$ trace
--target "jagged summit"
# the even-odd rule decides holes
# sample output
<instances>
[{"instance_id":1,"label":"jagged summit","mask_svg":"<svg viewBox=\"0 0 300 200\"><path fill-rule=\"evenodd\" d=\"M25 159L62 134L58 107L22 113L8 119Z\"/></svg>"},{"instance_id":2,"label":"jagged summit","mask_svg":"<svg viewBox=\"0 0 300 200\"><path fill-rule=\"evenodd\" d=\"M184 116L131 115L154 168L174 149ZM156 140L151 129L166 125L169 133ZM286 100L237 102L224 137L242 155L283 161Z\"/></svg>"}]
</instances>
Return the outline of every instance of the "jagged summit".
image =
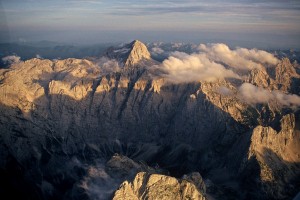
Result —
<instances>
[{"instance_id":1,"label":"jagged summit","mask_svg":"<svg viewBox=\"0 0 300 200\"><path fill-rule=\"evenodd\" d=\"M106 56L110 58L115 59L124 64L124 67L129 67L133 66L137 64L144 59L147 60L151 59L150 53L147 48L145 44L138 40L135 40L130 43L116 48L114 47L109 48L107 52L106 51Z\"/></svg>"},{"instance_id":2,"label":"jagged summit","mask_svg":"<svg viewBox=\"0 0 300 200\"><path fill-rule=\"evenodd\" d=\"M131 44L130 42L131 49L130 53L125 63L125 66L135 65L136 64L143 59L150 59L151 57L149 52L147 48L143 43L138 40L134 40Z\"/></svg>"}]
</instances>

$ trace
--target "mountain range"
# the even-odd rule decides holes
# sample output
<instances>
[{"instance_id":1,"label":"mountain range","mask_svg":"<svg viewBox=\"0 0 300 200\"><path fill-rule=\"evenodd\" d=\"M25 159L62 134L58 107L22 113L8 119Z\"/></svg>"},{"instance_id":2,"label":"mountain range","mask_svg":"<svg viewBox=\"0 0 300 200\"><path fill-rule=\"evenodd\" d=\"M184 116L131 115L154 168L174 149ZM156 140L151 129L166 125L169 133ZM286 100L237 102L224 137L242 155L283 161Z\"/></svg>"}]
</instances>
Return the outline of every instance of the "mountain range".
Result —
<instances>
[{"instance_id":1,"label":"mountain range","mask_svg":"<svg viewBox=\"0 0 300 200\"><path fill-rule=\"evenodd\" d=\"M131 43L109 48L101 58L97 57L82 59L71 58L60 60L53 60L36 58L15 62L8 67L0 70L0 195L26 199L291 199L297 195L300 185L300 76L297 62L291 63L288 58L279 58L267 52L243 49L231 50L223 44L209 46L203 45L199 47L202 51L198 54L175 52L169 57L155 60L144 43L136 40ZM179 66L188 66L185 72Z\"/></svg>"}]
</instances>

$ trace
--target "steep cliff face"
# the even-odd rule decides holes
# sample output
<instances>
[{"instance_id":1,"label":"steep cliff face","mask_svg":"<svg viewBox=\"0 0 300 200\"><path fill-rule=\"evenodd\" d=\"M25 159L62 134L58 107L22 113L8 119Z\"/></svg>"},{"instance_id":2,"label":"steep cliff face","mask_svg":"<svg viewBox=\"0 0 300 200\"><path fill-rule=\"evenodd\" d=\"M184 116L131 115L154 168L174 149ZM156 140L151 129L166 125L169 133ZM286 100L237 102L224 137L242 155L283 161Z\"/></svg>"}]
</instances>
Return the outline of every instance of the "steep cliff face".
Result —
<instances>
[{"instance_id":1,"label":"steep cliff face","mask_svg":"<svg viewBox=\"0 0 300 200\"><path fill-rule=\"evenodd\" d=\"M299 136L293 113L296 111L269 105L249 105L238 96L239 84L246 81L267 89L276 89L278 84L286 85L296 80L298 76L291 68L290 79L269 75L267 71L252 70L250 77L243 80L219 80L215 82L198 82L175 84L169 83L161 76L157 76L157 62L152 60L146 46L137 40L129 44L108 50L107 56L120 64L120 70L106 72L99 62L83 59L52 60L34 59L16 64L0 72L0 126L1 130L0 141L0 164L3 183L12 182L7 188L23 187L27 184L31 186L30 190L35 191L33 198L66 198L81 191L76 184L85 177L88 183L93 182L93 168L86 166L95 166L99 160L106 163L105 174L109 176L109 182L102 181L102 171L97 172L101 184L110 184L117 189L115 178L120 180L130 174L142 171L149 173L142 176L139 190L130 181L123 184L116 194L116 198L124 197L124 191L128 191L135 198L144 198L137 191L143 190L149 199L153 193L148 192L167 187L174 191L174 197L182 198L187 195L196 198L205 197L195 182L179 180L178 177L193 171L198 171L215 184L215 189L209 191L224 195L230 187L231 194L227 198L243 198L243 193L247 193L247 189L226 184L231 181L239 184L238 173L244 174L251 173L253 169L249 163L253 158L259 163L267 163L261 156L264 148L272 149L279 158L280 166L287 166L286 162L299 163L297 151ZM147 185L153 172L165 174L169 173L178 179L169 176L155 175L156 179L166 180L155 186ZM264 175L257 177L264 184L270 170L276 174L278 170L261 168ZM280 167L288 177L286 184L298 174L290 172L292 168ZM295 189L291 188L289 193L280 192L281 197L292 196ZM276 67L284 68L288 61L284 61ZM284 176L276 176L272 181L282 180ZM288 91L292 91L295 86L288 86ZM162 185L170 180L173 185ZM116 153L121 154L108 161ZM80 162L70 162L71 158ZM52 192L44 192L50 187ZM84 198L92 197L87 193ZM136 163L141 160L143 165ZM131 161L121 155L126 155ZM258 197L263 192L257 192ZM266 189L266 193L273 192ZM156 164L160 170L155 169ZM144 188L149 186L149 191Z\"/></svg>"},{"instance_id":2,"label":"steep cliff face","mask_svg":"<svg viewBox=\"0 0 300 200\"><path fill-rule=\"evenodd\" d=\"M261 154L262 156L264 150L267 149L272 150L276 154L286 161L291 162L295 162L299 161L300 156L300 152L297 151L299 146L299 135L298 137L299 132L295 128L295 114L288 114L283 117L280 121L281 130L278 132L270 127L265 127L259 126L254 129L252 134L250 150L249 155L250 157L256 155Z\"/></svg>"},{"instance_id":3,"label":"steep cliff face","mask_svg":"<svg viewBox=\"0 0 300 200\"><path fill-rule=\"evenodd\" d=\"M247 79L248 79L247 82L252 83L252 84L260 87L267 88L273 87L274 83L274 80L272 79L264 68L260 69L256 69L258 68L251 70L251 71Z\"/></svg>"},{"instance_id":4,"label":"steep cliff face","mask_svg":"<svg viewBox=\"0 0 300 200\"><path fill-rule=\"evenodd\" d=\"M219 80L219 81L211 83L212 82L203 82L201 85L201 90L198 90L205 94L207 99L220 109L227 113L237 121L247 126L252 126L258 123L257 121L258 117L258 112L253 108L237 98L237 88L231 83L225 80Z\"/></svg>"},{"instance_id":5,"label":"steep cliff face","mask_svg":"<svg viewBox=\"0 0 300 200\"><path fill-rule=\"evenodd\" d=\"M289 59L285 58L284 58L280 64L276 67L275 72L275 77L276 83L277 83L279 88L284 91L289 91L293 89L293 87L295 87L292 82L295 81L292 79L299 79L300 77L297 73L295 69L291 63L290 63ZM298 87L299 89L299 86Z\"/></svg>"},{"instance_id":6,"label":"steep cliff face","mask_svg":"<svg viewBox=\"0 0 300 200\"><path fill-rule=\"evenodd\" d=\"M256 160L258 167L258 180L261 180L262 189L267 198L280 199L288 198L288 194L296 188L300 186L298 180L300 173L300 155L299 151L300 147L300 134L299 130L295 129L295 114L290 114L283 117L280 122L281 130L279 132L270 127L265 127L259 126L254 129L251 139L251 143L248 155L248 161L252 160L249 165L253 164L253 160Z\"/></svg>"}]
</instances>

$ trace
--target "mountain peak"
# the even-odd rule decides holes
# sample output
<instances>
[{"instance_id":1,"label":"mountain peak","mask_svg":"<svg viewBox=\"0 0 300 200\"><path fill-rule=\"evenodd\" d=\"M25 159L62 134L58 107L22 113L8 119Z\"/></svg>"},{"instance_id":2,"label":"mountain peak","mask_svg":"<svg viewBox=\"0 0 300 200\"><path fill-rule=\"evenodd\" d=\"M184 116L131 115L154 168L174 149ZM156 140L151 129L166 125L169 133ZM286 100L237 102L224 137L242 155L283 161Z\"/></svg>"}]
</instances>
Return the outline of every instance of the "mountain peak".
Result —
<instances>
[{"instance_id":1,"label":"mountain peak","mask_svg":"<svg viewBox=\"0 0 300 200\"><path fill-rule=\"evenodd\" d=\"M147 48L145 44L138 40L135 40L130 43L116 48L111 48L107 51L106 55L110 58L116 59L124 63L124 67L129 67L133 66L137 64L144 59L147 60L151 59L150 53Z\"/></svg>"},{"instance_id":2,"label":"mountain peak","mask_svg":"<svg viewBox=\"0 0 300 200\"><path fill-rule=\"evenodd\" d=\"M125 67L132 66L136 64L142 60L145 59L150 59L151 57L149 52L145 44L144 44L138 40L135 40L129 44L131 49L129 54L125 62Z\"/></svg>"},{"instance_id":3,"label":"mountain peak","mask_svg":"<svg viewBox=\"0 0 300 200\"><path fill-rule=\"evenodd\" d=\"M144 45L141 41L137 40L134 40L130 43L129 44L133 46L138 45Z\"/></svg>"},{"instance_id":4,"label":"mountain peak","mask_svg":"<svg viewBox=\"0 0 300 200\"><path fill-rule=\"evenodd\" d=\"M298 85L295 81L295 80L300 78L295 68L288 58L283 58L276 67L275 70L275 79L280 89L280 90L288 92L289 91L294 87L291 87L295 84ZM298 90L297 88L296 90ZM294 88L295 90L295 87Z\"/></svg>"}]
</instances>

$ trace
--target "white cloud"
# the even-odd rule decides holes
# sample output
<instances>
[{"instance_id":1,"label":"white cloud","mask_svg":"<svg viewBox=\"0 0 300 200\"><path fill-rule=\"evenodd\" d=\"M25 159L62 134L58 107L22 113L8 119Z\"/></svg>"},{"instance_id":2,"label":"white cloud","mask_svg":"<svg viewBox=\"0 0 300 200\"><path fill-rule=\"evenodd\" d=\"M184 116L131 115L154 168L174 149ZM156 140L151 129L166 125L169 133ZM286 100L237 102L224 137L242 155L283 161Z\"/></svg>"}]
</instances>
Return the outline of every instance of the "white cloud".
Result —
<instances>
[{"instance_id":1,"label":"white cloud","mask_svg":"<svg viewBox=\"0 0 300 200\"><path fill-rule=\"evenodd\" d=\"M189 55L181 52L175 52L171 53L169 58L163 61L162 68L166 73L165 77L172 82L187 82L204 80L205 81L212 81L223 78L240 78L240 75L255 68L273 67L280 61L275 56L265 51L255 49L237 48L235 50L231 50L226 44L219 43L217 44L199 45L200 52Z\"/></svg>"},{"instance_id":2,"label":"white cloud","mask_svg":"<svg viewBox=\"0 0 300 200\"><path fill-rule=\"evenodd\" d=\"M239 76L231 70L227 69L222 65L208 59L206 55L202 54L194 54L190 55L185 53L179 52L173 52L169 58L163 61L162 65L162 69L166 72L165 76L168 81L177 83L184 82L201 81L199 80L208 81L215 81L216 79L227 78L239 78Z\"/></svg>"},{"instance_id":3,"label":"white cloud","mask_svg":"<svg viewBox=\"0 0 300 200\"><path fill-rule=\"evenodd\" d=\"M15 55L10 55L12 56L7 56L2 58L2 61L6 64L11 64L18 63L22 60L21 59L20 57Z\"/></svg>"},{"instance_id":4,"label":"white cloud","mask_svg":"<svg viewBox=\"0 0 300 200\"><path fill-rule=\"evenodd\" d=\"M159 55L160 54L164 53L164 50L158 47L154 47L151 49L151 53Z\"/></svg>"},{"instance_id":5,"label":"white cloud","mask_svg":"<svg viewBox=\"0 0 300 200\"><path fill-rule=\"evenodd\" d=\"M97 61L97 65L101 68L102 72L103 73L107 74L115 72L119 72L121 69L118 62L114 59L110 59L106 57L102 57Z\"/></svg>"},{"instance_id":6,"label":"white cloud","mask_svg":"<svg viewBox=\"0 0 300 200\"><path fill-rule=\"evenodd\" d=\"M249 83L243 83L239 88L239 98L249 104L265 103L269 103L270 102L275 101L282 106L287 107L299 107L300 105L300 96L298 96L294 94L285 94L279 91L271 91L261 88L255 86Z\"/></svg>"},{"instance_id":7,"label":"white cloud","mask_svg":"<svg viewBox=\"0 0 300 200\"><path fill-rule=\"evenodd\" d=\"M264 65L270 66L268 65L275 66L277 63L278 65L279 60L272 54L265 51L254 49L238 48L234 51L241 57L243 57L246 59L251 60L257 63L266 64Z\"/></svg>"},{"instance_id":8,"label":"white cloud","mask_svg":"<svg viewBox=\"0 0 300 200\"><path fill-rule=\"evenodd\" d=\"M216 62L224 63L224 64L229 66L230 67L240 70L250 70L255 68L259 68L272 66L276 65L279 61L275 56L265 51L255 49L237 48L235 49L237 50L232 50L225 44L219 43L217 44L212 44L206 45L202 44L199 46L199 50L203 51L206 56L210 59Z\"/></svg>"}]
</instances>

